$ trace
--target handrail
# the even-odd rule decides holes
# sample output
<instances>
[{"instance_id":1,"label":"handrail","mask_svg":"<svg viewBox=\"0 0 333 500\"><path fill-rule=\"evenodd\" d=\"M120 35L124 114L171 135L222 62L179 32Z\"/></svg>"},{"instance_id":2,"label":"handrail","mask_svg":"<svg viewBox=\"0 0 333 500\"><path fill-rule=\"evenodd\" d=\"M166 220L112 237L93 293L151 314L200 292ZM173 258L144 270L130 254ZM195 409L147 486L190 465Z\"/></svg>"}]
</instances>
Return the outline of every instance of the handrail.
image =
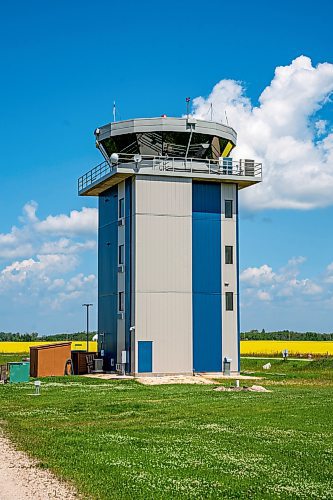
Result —
<instances>
[{"instance_id":1,"label":"handrail","mask_svg":"<svg viewBox=\"0 0 333 500\"><path fill-rule=\"evenodd\" d=\"M240 176L261 178L262 172L262 164L248 159L232 160L231 158L207 159L176 157L145 155L137 155L121 153L118 156L117 162L112 163L111 160L106 160L87 172L78 179L78 189L79 193L104 177L108 176L122 168L131 168L136 172L144 168L160 172L178 172L227 176Z\"/></svg>"}]
</instances>

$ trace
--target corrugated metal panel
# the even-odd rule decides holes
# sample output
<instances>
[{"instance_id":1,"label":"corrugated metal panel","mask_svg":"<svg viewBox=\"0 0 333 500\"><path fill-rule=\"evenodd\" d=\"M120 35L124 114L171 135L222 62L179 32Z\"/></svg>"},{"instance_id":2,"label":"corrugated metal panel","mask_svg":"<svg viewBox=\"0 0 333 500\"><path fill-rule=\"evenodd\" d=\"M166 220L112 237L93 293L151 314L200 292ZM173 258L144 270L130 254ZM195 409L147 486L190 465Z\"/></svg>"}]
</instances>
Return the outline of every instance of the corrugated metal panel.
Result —
<instances>
[{"instance_id":1,"label":"corrugated metal panel","mask_svg":"<svg viewBox=\"0 0 333 500\"><path fill-rule=\"evenodd\" d=\"M188 373L192 371L192 299L190 293L158 293L138 293L136 296L136 307L137 315L136 330L137 340L154 340L154 372L161 373L172 373L181 372Z\"/></svg>"},{"instance_id":2,"label":"corrugated metal panel","mask_svg":"<svg viewBox=\"0 0 333 500\"><path fill-rule=\"evenodd\" d=\"M138 187L136 195L136 213L143 214L152 214L156 216L161 215L170 215L180 217L191 216L191 202L189 202L191 195L191 179L187 179L174 177L170 178L161 176L142 176L138 175L136 178L136 184Z\"/></svg>"},{"instance_id":3,"label":"corrugated metal panel","mask_svg":"<svg viewBox=\"0 0 333 500\"><path fill-rule=\"evenodd\" d=\"M193 183L192 194L193 211L192 220L192 249L193 261L192 268L193 290L193 365L195 371L204 372L222 371L222 339L221 294L221 184L201 183Z\"/></svg>"},{"instance_id":4,"label":"corrugated metal panel","mask_svg":"<svg viewBox=\"0 0 333 500\"><path fill-rule=\"evenodd\" d=\"M192 187L192 213L209 213L221 215L221 183L199 182L193 182Z\"/></svg>"},{"instance_id":5,"label":"corrugated metal panel","mask_svg":"<svg viewBox=\"0 0 333 500\"><path fill-rule=\"evenodd\" d=\"M118 250L118 186L114 186L99 196L99 224L98 247L98 329L100 333L104 333L104 345L105 355L107 362L106 368L110 370L110 358L116 360L117 350L117 308L118 278L117 274Z\"/></svg>"},{"instance_id":6,"label":"corrugated metal panel","mask_svg":"<svg viewBox=\"0 0 333 500\"><path fill-rule=\"evenodd\" d=\"M222 184L222 209L223 213L222 220L223 248L222 257L223 261L222 282L223 291L222 300L222 308L223 312L222 319L223 325L222 354L223 358L227 357L232 359L231 366L231 371L238 371L239 367L239 362L238 313L239 309L238 288L237 278L238 256L237 225L237 197L238 193L236 184ZM234 247L234 263L231 265L224 262L225 255L224 252L224 245L230 245ZM234 307L233 311L226 311L225 300L225 292L233 292L234 296ZM233 201L233 218L224 218L225 199Z\"/></svg>"},{"instance_id":7,"label":"corrugated metal panel","mask_svg":"<svg viewBox=\"0 0 333 500\"><path fill-rule=\"evenodd\" d=\"M173 372L190 372L192 368L192 310L191 306L192 280L191 272L192 264L191 241L192 243L191 208L191 179L167 179L159 177L142 177L136 177L135 185L136 207L135 227L136 239L136 264L135 323L137 340L154 340L154 372L160 373Z\"/></svg>"}]
</instances>

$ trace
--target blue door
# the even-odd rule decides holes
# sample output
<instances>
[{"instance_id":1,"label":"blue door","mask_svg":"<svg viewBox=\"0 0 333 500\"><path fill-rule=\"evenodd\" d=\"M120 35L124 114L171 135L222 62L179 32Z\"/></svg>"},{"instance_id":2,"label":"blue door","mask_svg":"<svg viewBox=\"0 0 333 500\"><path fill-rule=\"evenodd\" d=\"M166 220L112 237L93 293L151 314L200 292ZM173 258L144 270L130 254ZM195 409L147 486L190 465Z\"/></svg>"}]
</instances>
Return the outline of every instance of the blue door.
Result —
<instances>
[{"instance_id":1,"label":"blue door","mask_svg":"<svg viewBox=\"0 0 333 500\"><path fill-rule=\"evenodd\" d=\"M151 372L152 372L152 341L138 341L138 372L142 373Z\"/></svg>"}]
</instances>

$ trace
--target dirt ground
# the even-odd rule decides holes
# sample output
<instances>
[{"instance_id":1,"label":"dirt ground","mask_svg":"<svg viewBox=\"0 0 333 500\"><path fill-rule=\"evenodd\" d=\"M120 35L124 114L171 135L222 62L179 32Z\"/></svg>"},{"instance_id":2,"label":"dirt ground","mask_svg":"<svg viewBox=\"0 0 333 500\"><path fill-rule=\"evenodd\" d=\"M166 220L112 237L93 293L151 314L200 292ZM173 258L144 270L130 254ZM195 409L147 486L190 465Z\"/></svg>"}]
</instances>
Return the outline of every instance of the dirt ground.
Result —
<instances>
[{"instance_id":1,"label":"dirt ground","mask_svg":"<svg viewBox=\"0 0 333 500\"><path fill-rule=\"evenodd\" d=\"M36 463L25 454L16 450L0 429L0 500L46 500L50 499L67 500L73 500L79 498L74 489L62 483L52 474L48 471L39 469Z\"/></svg>"},{"instance_id":2,"label":"dirt ground","mask_svg":"<svg viewBox=\"0 0 333 500\"><path fill-rule=\"evenodd\" d=\"M100 374L87 374L82 376L92 378L97 378L103 380L119 380L134 379L145 385L153 385L176 384L215 384L214 379L237 380L258 380L262 377L258 377L239 375L234 375L226 376L219 373L213 374L199 374L195 376L191 375L168 375L148 377L149 376L142 377L124 376L112 374L98 373Z\"/></svg>"}]
</instances>

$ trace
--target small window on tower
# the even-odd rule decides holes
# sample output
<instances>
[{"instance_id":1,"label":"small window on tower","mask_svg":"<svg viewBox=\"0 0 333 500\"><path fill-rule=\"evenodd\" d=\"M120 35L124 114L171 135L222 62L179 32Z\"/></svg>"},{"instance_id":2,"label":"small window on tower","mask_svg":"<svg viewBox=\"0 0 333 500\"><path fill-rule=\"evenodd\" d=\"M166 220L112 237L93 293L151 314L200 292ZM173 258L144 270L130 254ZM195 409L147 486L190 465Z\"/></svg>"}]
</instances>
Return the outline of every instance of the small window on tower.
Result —
<instances>
[{"instance_id":1,"label":"small window on tower","mask_svg":"<svg viewBox=\"0 0 333 500\"><path fill-rule=\"evenodd\" d=\"M120 245L119 248L118 253L119 251L118 258L118 264L120 265L124 264L124 245Z\"/></svg>"},{"instance_id":2,"label":"small window on tower","mask_svg":"<svg viewBox=\"0 0 333 500\"><path fill-rule=\"evenodd\" d=\"M232 218L233 216L233 200L225 200L225 218Z\"/></svg>"},{"instance_id":3,"label":"small window on tower","mask_svg":"<svg viewBox=\"0 0 333 500\"><path fill-rule=\"evenodd\" d=\"M225 264L233 264L233 246L225 246Z\"/></svg>"},{"instance_id":4,"label":"small window on tower","mask_svg":"<svg viewBox=\"0 0 333 500\"><path fill-rule=\"evenodd\" d=\"M122 199L119 199L119 205L118 214L118 218L120 219L124 218L125 214L124 209L125 208L124 203L124 198L120 198Z\"/></svg>"},{"instance_id":5,"label":"small window on tower","mask_svg":"<svg viewBox=\"0 0 333 500\"><path fill-rule=\"evenodd\" d=\"M226 311L233 311L233 292L227 292L225 293L226 305Z\"/></svg>"},{"instance_id":6,"label":"small window on tower","mask_svg":"<svg viewBox=\"0 0 333 500\"><path fill-rule=\"evenodd\" d=\"M118 310L121 312L125 311L124 310L124 292L119 292L118 297L118 302L119 302L118 306Z\"/></svg>"}]
</instances>

